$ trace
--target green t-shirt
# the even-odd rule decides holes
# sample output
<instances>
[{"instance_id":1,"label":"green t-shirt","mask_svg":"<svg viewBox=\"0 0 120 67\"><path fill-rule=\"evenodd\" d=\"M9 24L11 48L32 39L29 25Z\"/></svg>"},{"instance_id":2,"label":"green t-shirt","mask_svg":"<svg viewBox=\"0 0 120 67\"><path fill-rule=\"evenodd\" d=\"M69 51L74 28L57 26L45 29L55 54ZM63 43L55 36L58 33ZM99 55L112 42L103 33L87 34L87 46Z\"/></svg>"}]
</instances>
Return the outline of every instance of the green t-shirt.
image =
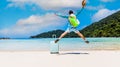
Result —
<instances>
[{"instance_id":1,"label":"green t-shirt","mask_svg":"<svg viewBox=\"0 0 120 67\"><path fill-rule=\"evenodd\" d=\"M68 18L68 19L70 23L73 27L77 27L79 24L79 22L74 14L71 14Z\"/></svg>"}]
</instances>

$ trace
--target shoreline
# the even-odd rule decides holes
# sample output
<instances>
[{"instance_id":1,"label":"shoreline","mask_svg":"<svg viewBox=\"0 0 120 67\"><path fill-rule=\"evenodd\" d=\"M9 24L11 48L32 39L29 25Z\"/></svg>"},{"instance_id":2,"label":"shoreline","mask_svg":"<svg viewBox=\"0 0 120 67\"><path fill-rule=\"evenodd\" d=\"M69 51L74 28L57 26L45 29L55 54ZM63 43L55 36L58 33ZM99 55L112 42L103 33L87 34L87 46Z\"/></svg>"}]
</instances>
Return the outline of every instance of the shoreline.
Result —
<instances>
[{"instance_id":1,"label":"shoreline","mask_svg":"<svg viewBox=\"0 0 120 67\"><path fill-rule=\"evenodd\" d=\"M120 51L120 49L81 49L79 50L59 50L59 52L64 52L77 51ZM0 52L50 52L50 50L0 50Z\"/></svg>"}]
</instances>

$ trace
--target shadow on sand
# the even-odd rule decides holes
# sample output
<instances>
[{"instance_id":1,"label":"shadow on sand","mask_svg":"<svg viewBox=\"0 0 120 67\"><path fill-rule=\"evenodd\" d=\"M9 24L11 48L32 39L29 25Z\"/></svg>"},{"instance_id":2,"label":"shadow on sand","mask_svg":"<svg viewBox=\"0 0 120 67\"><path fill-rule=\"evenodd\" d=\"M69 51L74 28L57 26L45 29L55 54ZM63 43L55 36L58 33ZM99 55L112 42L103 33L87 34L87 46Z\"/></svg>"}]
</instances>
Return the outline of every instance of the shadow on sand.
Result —
<instances>
[{"instance_id":1,"label":"shadow on sand","mask_svg":"<svg viewBox=\"0 0 120 67\"><path fill-rule=\"evenodd\" d=\"M59 55L78 55L82 54L89 55L89 53L84 53L74 52L70 52L68 53L59 53Z\"/></svg>"}]
</instances>

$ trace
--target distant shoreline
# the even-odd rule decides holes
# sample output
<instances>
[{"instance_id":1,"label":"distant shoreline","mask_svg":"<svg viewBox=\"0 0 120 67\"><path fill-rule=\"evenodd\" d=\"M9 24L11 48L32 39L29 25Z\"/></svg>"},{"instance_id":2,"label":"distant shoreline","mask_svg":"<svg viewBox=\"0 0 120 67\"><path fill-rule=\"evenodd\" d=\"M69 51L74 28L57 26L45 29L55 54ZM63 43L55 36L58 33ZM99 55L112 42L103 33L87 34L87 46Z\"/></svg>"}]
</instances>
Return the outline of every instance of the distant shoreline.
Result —
<instances>
[{"instance_id":1,"label":"distant shoreline","mask_svg":"<svg viewBox=\"0 0 120 67\"><path fill-rule=\"evenodd\" d=\"M12 38L0 38L0 40L7 40Z\"/></svg>"}]
</instances>

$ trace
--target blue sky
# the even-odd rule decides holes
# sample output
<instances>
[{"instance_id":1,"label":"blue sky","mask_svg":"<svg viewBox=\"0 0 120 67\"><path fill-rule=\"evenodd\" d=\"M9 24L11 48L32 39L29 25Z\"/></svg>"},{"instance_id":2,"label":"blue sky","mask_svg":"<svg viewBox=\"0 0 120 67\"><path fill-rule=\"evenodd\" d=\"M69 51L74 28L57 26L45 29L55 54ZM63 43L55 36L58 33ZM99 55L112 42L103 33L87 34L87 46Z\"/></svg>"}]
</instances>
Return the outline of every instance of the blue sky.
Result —
<instances>
[{"instance_id":1,"label":"blue sky","mask_svg":"<svg viewBox=\"0 0 120 67\"><path fill-rule=\"evenodd\" d=\"M82 0L0 0L0 37L20 38L26 38L32 35L35 35L40 33L49 31L54 30L60 29L65 30L67 26L67 19L65 19L55 16L54 13L60 13L64 15L67 15L69 10L74 10L75 13L81 9L81 4ZM78 18L80 21L80 26L78 28L79 30L82 29L87 26L104 18L120 10L119 0L87 0L87 4L85 8L82 12L78 17Z\"/></svg>"}]
</instances>

